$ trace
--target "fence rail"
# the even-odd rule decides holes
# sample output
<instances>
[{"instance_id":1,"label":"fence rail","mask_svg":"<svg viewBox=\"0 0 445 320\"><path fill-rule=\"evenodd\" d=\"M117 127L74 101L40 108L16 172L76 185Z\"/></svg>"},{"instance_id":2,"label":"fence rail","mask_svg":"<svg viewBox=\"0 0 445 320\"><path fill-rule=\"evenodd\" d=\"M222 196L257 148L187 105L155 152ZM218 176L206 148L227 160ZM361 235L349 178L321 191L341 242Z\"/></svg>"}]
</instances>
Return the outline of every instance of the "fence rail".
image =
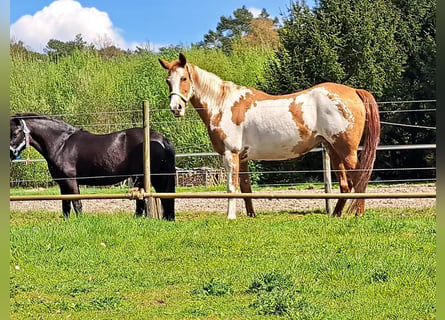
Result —
<instances>
[{"instance_id":1,"label":"fence rail","mask_svg":"<svg viewBox=\"0 0 445 320\"><path fill-rule=\"evenodd\" d=\"M30 201L53 200L67 200L98 199L122 199L139 200L150 197L157 198L213 198L217 199L226 198L239 198L262 199L358 199L375 199L396 198L400 199L407 198L435 198L437 193L346 193L312 193L308 194L294 193L282 193L266 192L251 193L197 192L165 193L155 193L140 191L134 191L134 192L118 194L86 194L64 195L38 195L16 196L10 196L10 201Z\"/></svg>"}]
</instances>

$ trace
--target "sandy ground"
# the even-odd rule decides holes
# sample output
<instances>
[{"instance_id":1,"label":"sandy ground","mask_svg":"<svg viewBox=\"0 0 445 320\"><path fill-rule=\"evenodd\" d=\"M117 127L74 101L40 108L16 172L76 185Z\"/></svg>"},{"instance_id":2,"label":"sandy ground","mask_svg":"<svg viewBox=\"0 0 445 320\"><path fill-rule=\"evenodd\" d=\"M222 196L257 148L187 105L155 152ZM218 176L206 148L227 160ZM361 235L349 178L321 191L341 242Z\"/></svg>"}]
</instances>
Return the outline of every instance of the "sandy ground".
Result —
<instances>
[{"instance_id":1,"label":"sandy ground","mask_svg":"<svg viewBox=\"0 0 445 320\"><path fill-rule=\"evenodd\" d=\"M256 212L267 211L286 211L299 212L310 211L318 209L324 210L325 206L325 199L319 199L312 200L302 199L254 199L253 204ZM227 199L175 199L176 212L193 211L201 211L222 213L226 213L227 207ZM134 201L123 199L111 200L82 200L84 213L93 212L103 212L107 213L122 212L126 212L133 213L135 206ZM392 208L415 207L430 207L436 205L436 198L422 198L408 199L370 199L366 200L366 208ZM436 188L435 184L413 185L394 185L368 188L367 193L436 193ZM26 211L43 209L51 211L61 211L61 200L54 200L50 201L10 201L10 210ZM274 194L283 192L292 193L323 193L323 189L310 189L306 190L292 190L274 191ZM244 202L242 199L237 199L237 212L245 214ZM337 200L332 200L333 206ZM332 190L335 194L339 190Z\"/></svg>"}]
</instances>

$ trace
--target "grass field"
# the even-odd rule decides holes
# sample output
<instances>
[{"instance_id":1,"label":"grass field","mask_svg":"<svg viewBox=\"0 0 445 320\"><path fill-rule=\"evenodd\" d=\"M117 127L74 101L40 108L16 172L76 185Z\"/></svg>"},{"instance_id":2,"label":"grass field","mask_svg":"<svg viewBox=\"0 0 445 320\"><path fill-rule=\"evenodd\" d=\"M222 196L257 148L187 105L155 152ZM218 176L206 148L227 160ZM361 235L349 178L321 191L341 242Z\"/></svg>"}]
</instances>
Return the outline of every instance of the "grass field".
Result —
<instances>
[{"instance_id":1,"label":"grass field","mask_svg":"<svg viewBox=\"0 0 445 320\"><path fill-rule=\"evenodd\" d=\"M127 213L111 215L102 214L88 215L63 221L58 213L42 211L26 212L11 211L10 217L10 319L435 319L436 303L436 213L435 208L402 210L368 210L365 216L358 218L349 217L333 218L318 213L303 215L261 212L253 219L242 216L235 221L228 221L224 215L194 212L178 213L176 222L171 222L134 218Z\"/></svg>"}]
</instances>

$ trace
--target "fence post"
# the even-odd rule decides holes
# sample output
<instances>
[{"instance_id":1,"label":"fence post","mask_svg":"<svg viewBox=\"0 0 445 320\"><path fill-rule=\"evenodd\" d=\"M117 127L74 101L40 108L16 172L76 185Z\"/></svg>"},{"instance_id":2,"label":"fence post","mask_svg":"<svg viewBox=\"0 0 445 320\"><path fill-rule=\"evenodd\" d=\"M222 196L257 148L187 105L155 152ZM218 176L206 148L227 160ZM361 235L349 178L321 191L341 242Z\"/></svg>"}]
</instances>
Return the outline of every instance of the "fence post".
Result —
<instances>
[{"instance_id":1,"label":"fence post","mask_svg":"<svg viewBox=\"0 0 445 320\"><path fill-rule=\"evenodd\" d=\"M149 211L153 218L159 219L163 217L161 217L160 208L157 204L157 202L151 195L151 181L150 177L151 172L150 161L150 137L149 114L149 103L145 100L143 103L143 118L144 140L144 146L143 150L144 162L144 189L147 194L148 192L148 197L144 199L147 210L145 213L147 215Z\"/></svg>"},{"instance_id":2,"label":"fence post","mask_svg":"<svg viewBox=\"0 0 445 320\"><path fill-rule=\"evenodd\" d=\"M331 174L330 159L329 155L324 146L323 144L322 147L323 167L324 179L324 183L325 193L331 193L332 191L332 183ZM325 199L326 206L326 210L327 214L332 214L332 200L330 199Z\"/></svg>"}]
</instances>

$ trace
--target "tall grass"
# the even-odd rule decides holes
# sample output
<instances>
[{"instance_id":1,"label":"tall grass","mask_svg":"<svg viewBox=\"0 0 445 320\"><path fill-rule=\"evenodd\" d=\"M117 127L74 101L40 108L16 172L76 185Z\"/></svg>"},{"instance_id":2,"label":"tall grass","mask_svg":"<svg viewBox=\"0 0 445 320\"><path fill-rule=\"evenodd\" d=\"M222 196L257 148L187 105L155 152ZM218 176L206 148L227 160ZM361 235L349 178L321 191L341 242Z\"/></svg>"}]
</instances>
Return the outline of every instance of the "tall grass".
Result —
<instances>
[{"instance_id":1,"label":"tall grass","mask_svg":"<svg viewBox=\"0 0 445 320\"><path fill-rule=\"evenodd\" d=\"M11 212L10 294L11 319L57 319L69 317L73 319L98 318L129 319L352 319L434 319L436 306L435 290L436 256L435 208L424 209L386 210L371 210L362 218L333 218L318 214L298 215L261 213L254 219L243 217L235 221L228 221L224 215L199 213L179 213L175 223L146 219L135 219L126 214L85 216L64 221L56 214L45 212Z\"/></svg>"}]
</instances>

